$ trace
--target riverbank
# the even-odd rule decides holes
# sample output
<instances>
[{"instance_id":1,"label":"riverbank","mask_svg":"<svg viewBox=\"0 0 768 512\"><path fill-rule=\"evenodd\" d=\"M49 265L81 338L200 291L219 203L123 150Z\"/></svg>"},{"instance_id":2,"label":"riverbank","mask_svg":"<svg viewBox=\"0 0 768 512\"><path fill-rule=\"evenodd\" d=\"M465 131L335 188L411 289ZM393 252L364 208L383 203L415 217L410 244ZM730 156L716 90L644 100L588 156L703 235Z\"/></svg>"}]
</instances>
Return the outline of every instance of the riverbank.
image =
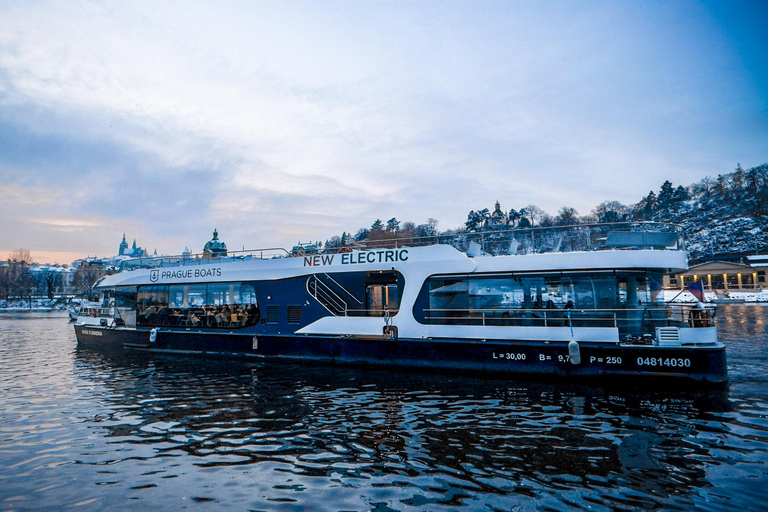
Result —
<instances>
[{"instance_id":1,"label":"riverbank","mask_svg":"<svg viewBox=\"0 0 768 512\"><path fill-rule=\"evenodd\" d=\"M68 302L70 301L70 297L57 297L53 299L34 298L31 300L27 299L9 300L0 300L0 313L7 312L38 312L61 311L66 310Z\"/></svg>"}]
</instances>

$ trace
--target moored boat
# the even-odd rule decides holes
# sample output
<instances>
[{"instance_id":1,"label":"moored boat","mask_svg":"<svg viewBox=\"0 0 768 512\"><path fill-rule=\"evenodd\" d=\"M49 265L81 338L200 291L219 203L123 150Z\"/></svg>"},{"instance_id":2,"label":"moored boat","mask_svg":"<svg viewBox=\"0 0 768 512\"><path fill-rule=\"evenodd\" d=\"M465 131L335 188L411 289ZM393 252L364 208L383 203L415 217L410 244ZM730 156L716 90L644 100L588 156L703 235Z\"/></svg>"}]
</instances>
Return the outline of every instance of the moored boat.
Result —
<instances>
[{"instance_id":1,"label":"moored boat","mask_svg":"<svg viewBox=\"0 0 768 512\"><path fill-rule=\"evenodd\" d=\"M688 268L680 232L673 225L639 224L582 226L556 231L535 229L462 235L458 237L385 241L335 252L304 251L281 254L267 250L228 254L215 234L203 255L178 257L105 277L94 286L115 304L97 321L77 321L75 329L79 344L124 351L131 350L209 357L286 358L325 363L377 365L509 375L532 375L606 380L618 377L684 380L717 383L727 382L725 346L718 341L713 307L700 304L666 304L660 291L662 274Z\"/></svg>"}]
</instances>

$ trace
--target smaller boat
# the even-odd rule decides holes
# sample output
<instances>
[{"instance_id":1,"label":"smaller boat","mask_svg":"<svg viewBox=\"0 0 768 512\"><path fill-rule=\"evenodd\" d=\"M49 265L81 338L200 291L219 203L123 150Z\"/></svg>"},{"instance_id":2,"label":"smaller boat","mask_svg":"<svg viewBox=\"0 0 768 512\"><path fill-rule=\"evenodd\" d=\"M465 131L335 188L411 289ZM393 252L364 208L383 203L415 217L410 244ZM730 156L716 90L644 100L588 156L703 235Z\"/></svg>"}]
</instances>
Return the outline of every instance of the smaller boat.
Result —
<instances>
[{"instance_id":1,"label":"smaller boat","mask_svg":"<svg viewBox=\"0 0 768 512\"><path fill-rule=\"evenodd\" d=\"M118 324L116 316L116 311L114 307L114 301L107 296L105 296L93 301L92 298L73 300L67 307L70 322L74 322L84 325L97 325L105 327L114 327Z\"/></svg>"}]
</instances>

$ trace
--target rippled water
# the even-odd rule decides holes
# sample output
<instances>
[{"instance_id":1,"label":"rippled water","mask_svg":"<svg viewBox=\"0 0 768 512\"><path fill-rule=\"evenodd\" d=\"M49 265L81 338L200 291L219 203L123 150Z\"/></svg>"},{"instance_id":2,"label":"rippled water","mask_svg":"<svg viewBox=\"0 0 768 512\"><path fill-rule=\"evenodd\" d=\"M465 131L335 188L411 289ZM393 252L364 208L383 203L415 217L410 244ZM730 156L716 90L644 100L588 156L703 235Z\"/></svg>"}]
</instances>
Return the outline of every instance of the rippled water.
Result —
<instances>
[{"instance_id":1,"label":"rippled water","mask_svg":"<svg viewBox=\"0 0 768 512\"><path fill-rule=\"evenodd\" d=\"M731 384L725 389L713 391L626 389L540 382L489 380L447 375L427 375L273 363L229 363L159 357L108 358L97 352L77 349L71 326L63 316L0 314L0 510L63 509L90 510L429 510L735 510L763 510L768 497L768 307L737 305L721 307L718 317L722 340L727 341Z\"/></svg>"}]
</instances>

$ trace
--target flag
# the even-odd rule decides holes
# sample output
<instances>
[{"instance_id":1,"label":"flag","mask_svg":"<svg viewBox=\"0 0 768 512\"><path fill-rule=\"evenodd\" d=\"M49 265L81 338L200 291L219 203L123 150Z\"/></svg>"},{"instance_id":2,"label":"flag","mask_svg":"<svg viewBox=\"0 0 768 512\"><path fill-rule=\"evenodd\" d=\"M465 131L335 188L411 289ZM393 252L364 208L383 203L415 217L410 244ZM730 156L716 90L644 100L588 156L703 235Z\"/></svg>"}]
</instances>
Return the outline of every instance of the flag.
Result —
<instances>
[{"instance_id":1,"label":"flag","mask_svg":"<svg viewBox=\"0 0 768 512\"><path fill-rule=\"evenodd\" d=\"M688 285L688 289L700 302L704 302L704 290L702 281L696 281Z\"/></svg>"}]
</instances>

